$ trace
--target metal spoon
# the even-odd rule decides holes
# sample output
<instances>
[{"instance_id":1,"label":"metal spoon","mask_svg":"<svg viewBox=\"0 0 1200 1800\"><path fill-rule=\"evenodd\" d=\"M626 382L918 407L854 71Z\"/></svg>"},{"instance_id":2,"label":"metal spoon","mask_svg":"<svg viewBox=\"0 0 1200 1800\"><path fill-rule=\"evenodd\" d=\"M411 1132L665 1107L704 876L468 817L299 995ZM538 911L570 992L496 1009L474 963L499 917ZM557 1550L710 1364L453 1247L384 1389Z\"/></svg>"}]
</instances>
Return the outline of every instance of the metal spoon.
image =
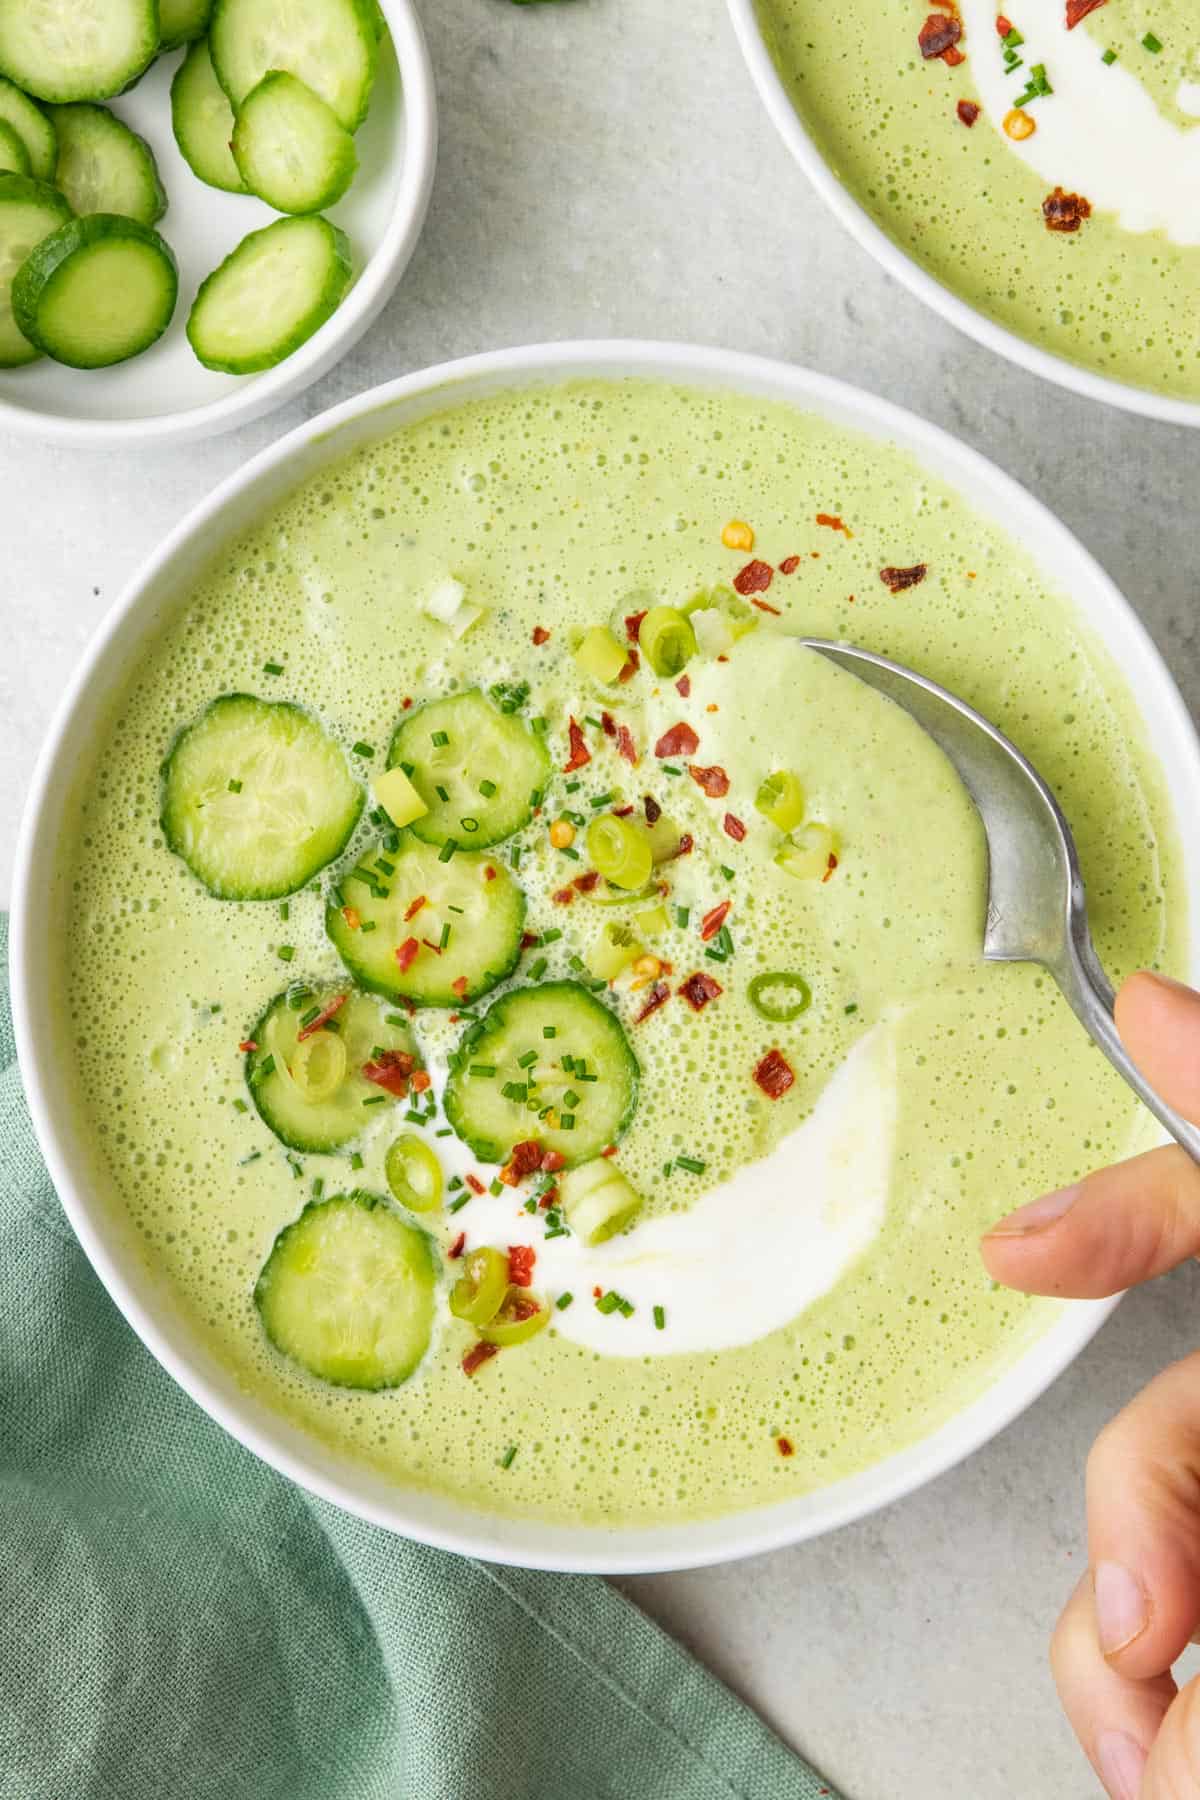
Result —
<instances>
[{"instance_id":1,"label":"metal spoon","mask_svg":"<svg viewBox=\"0 0 1200 1800\"><path fill-rule=\"evenodd\" d=\"M818 639L799 640L885 695L907 711L941 748L959 774L983 821L988 855L988 904L983 946L984 960L1037 962L1050 973L1091 1038L1177 1143L1200 1163L1200 1129L1183 1119L1154 1092L1126 1053L1113 1021L1114 991L1095 952L1087 922L1084 889L1076 849L1067 820L1048 786L1014 744L963 700L909 668L857 647Z\"/></svg>"}]
</instances>

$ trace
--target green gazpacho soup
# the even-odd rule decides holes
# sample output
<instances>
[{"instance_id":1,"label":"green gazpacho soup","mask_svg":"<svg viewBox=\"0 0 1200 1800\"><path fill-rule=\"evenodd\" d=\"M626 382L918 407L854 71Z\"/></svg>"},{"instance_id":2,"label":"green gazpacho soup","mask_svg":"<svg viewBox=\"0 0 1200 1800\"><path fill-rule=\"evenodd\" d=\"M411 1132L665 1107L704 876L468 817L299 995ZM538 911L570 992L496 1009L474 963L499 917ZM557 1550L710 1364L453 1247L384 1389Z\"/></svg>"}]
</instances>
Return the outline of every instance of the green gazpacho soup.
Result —
<instances>
[{"instance_id":1,"label":"green gazpacho soup","mask_svg":"<svg viewBox=\"0 0 1200 1800\"><path fill-rule=\"evenodd\" d=\"M987 316L1041 348L1108 377L1181 398L1200 399L1200 8L1191 0L987 0L851 0L834 8L814 0L759 0L760 22L782 78L813 141L843 184L879 225L931 275Z\"/></svg>"},{"instance_id":2,"label":"green gazpacho soup","mask_svg":"<svg viewBox=\"0 0 1200 1800\"><path fill-rule=\"evenodd\" d=\"M1056 1307L993 1288L977 1257L976 1234L995 1214L1141 1142L1145 1117L1037 969L980 962L986 871L979 823L948 764L904 713L794 639L843 635L928 671L1011 732L1055 786L1077 831L1101 954L1112 971L1181 966L1183 917L1167 802L1120 676L1022 549L906 454L782 405L631 380L539 387L454 406L370 444L314 477L214 557L137 666L72 800L66 990L79 1094L101 1181L170 1299L249 1389L328 1445L408 1483L506 1512L625 1525L711 1515L783 1498L865 1467L959 1410L1057 1316Z\"/></svg>"}]
</instances>

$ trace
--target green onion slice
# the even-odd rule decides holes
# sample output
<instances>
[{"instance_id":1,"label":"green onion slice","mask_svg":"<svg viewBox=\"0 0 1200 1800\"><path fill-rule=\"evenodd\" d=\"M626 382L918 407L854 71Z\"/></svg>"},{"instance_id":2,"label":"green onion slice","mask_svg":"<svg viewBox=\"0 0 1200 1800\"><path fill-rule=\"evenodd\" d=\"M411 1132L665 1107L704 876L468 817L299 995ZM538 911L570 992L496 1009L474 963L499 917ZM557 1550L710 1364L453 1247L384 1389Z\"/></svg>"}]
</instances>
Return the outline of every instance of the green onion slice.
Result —
<instances>
[{"instance_id":1,"label":"green onion slice","mask_svg":"<svg viewBox=\"0 0 1200 1800\"><path fill-rule=\"evenodd\" d=\"M774 1023L789 1023L809 1009L812 999L811 987L803 976L795 972L775 971L761 974L753 978L748 987L748 998L760 1017Z\"/></svg>"}]
</instances>

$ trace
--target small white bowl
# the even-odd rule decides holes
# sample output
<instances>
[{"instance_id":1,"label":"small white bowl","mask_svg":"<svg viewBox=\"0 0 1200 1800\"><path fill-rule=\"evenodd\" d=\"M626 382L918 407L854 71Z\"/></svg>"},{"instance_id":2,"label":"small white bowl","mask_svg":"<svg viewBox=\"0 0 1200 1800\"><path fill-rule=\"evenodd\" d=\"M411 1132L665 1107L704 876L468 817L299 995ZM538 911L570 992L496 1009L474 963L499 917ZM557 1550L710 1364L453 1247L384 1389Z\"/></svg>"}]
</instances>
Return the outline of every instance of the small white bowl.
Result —
<instances>
[{"instance_id":1,"label":"small white bowl","mask_svg":"<svg viewBox=\"0 0 1200 1800\"><path fill-rule=\"evenodd\" d=\"M1093 373L1038 347L990 318L933 277L891 239L835 175L806 129L775 65L758 20L757 0L726 0L733 26L754 84L780 136L822 199L846 228L889 274L969 337L1034 374L1087 397L1160 421L1200 427L1200 402L1178 399Z\"/></svg>"},{"instance_id":2,"label":"small white bowl","mask_svg":"<svg viewBox=\"0 0 1200 1800\"><path fill-rule=\"evenodd\" d=\"M825 1532L898 1498L950 1467L999 1431L1039 1395L1089 1340L1116 1302L1074 1302L973 1404L910 1447L851 1477L806 1495L719 1519L625 1531L504 1518L398 1485L291 1424L245 1389L154 1278L131 1227L101 1196L92 1134L74 1113L59 1051L70 1032L59 1012L68 859L59 851L78 771L152 638L224 541L250 526L293 487L362 444L436 411L505 389L592 376L654 378L781 401L908 450L1015 538L1074 602L1125 676L1182 822L1190 818L1200 783L1200 746L1180 695L1143 626L1107 576L1055 516L992 464L918 417L831 379L767 360L705 348L619 341L510 349L451 363L384 385L306 423L232 475L188 515L134 578L93 639L57 714L38 761L18 843L11 939L12 988L18 1050L33 1123L64 1208L95 1269L142 1340L199 1405L258 1455L302 1485L364 1519L442 1548L524 1566L613 1573L700 1566L760 1553ZM1200 945L1200 833L1183 844L1192 945Z\"/></svg>"},{"instance_id":3,"label":"small white bowl","mask_svg":"<svg viewBox=\"0 0 1200 1800\"><path fill-rule=\"evenodd\" d=\"M157 227L176 255L181 273L175 317L162 339L142 355L105 370L77 371L44 358L16 370L0 369L0 430L81 446L178 441L215 434L262 415L321 376L352 347L387 302L416 246L428 207L438 151L436 97L427 46L411 0L380 0L391 34L381 45L380 67L368 116L355 138L360 167L349 193L327 214L351 238L356 282L335 314L291 356L270 370L241 378L207 370L197 360L185 335L188 313L200 283L246 235L281 216L253 196L229 194L201 182L184 160L173 137L169 88L184 51L163 55L134 89L111 102L112 110L151 144L168 196L168 210Z\"/></svg>"}]
</instances>

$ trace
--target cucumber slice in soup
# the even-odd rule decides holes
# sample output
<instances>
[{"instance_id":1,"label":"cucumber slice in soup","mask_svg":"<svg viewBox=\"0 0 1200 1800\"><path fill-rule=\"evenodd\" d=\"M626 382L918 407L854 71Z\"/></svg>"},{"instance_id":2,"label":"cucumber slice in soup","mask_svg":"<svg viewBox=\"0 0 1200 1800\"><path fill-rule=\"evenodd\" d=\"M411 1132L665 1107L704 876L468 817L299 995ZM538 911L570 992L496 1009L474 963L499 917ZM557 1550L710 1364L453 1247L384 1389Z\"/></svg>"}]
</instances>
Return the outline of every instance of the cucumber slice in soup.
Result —
<instances>
[{"instance_id":1,"label":"cucumber slice in soup","mask_svg":"<svg viewBox=\"0 0 1200 1800\"><path fill-rule=\"evenodd\" d=\"M294 214L317 213L338 200L351 184L358 165L354 141L328 105L302 81L283 71L272 71L250 93L239 107L232 139L232 153L245 185L277 211Z\"/></svg>"},{"instance_id":2,"label":"cucumber slice in soup","mask_svg":"<svg viewBox=\"0 0 1200 1800\"><path fill-rule=\"evenodd\" d=\"M365 798L340 749L311 715L290 702L267 702L244 693L220 696L177 737L163 766L162 827L168 845L217 899L263 900L283 897L298 890L343 849L359 818Z\"/></svg>"},{"instance_id":3,"label":"cucumber slice in soup","mask_svg":"<svg viewBox=\"0 0 1200 1800\"><path fill-rule=\"evenodd\" d=\"M257 1281L253 1297L264 1329L274 1347L320 1380L340 1387L375 1390L397 1386L413 1373L428 1348L432 1334L438 1263L430 1237L382 1197L358 1191L309 1204L295 1222L280 1232Z\"/></svg>"},{"instance_id":4,"label":"cucumber slice in soup","mask_svg":"<svg viewBox=\"0 0 1200 1800\"><path fill-rule=\"evenodd\" d=\"M32 96L56 103L107 98L123 90L142 73L159 49L158 0L4 0L0 8L0 71Z\"/></svg>"},{"instance_id":5,"label":"cucumber slice in soup","mask_svg":"<svg viewBox=\"0 0 1200 1800\"><path fill-rule=\"evenodd\" d=\"M286 71L298 77L324 99L347 130L354 131L366 115L378 60L378 41L375 16L370 0L216 0L209 33L214 69L236 110L270 70Z\"/></svg>"},{"instance_id":6,"label":"cucumber slice in soup","mask_svg":"<svg viewBox=\"0 0 1200 1800\"><path fill-rule=\"evenodd\" d=\"M24 142L15 129L5 119L0 119L0 173L13 173L28 176L31 172L31 160Z\"/></svg>"},{"instance_id":7,"label":"cucumber slice in soup","mask_svg":"<svg viewBox=\"0 0 1200 1800\"><path fill-rule=\"evenodd\" d=\"M98 368L121 362L145 350L163 334L173 315L178 291L178 271L172 251L157 232L135 220L108 213L97 213L64 223L29 254L13 281L12 304L18 327L31 342L58 361L76 368Z\"/></svg>"},{"instance_id":8,"label":"cucumber slice in soup","mask_svg":"<svg viewBox=\"0 0 1200 1800\"><path fill-rule=\"evenodd\" d=\"M23 142L30 159L30 172L36 179L53 182L57 157L56 135L53 124L39 105L7 78L0 76L0 117L15 130Z\"/></svg>"},{"instance_id":9,"label":"cucumber slice in soup","mask_svg":"<svg viewBox=\"0 0 1200 1800\"><path fill-rule=\"evenodd\" d=\"M206 38L192 45L173 79L171 89L172 126L178 147L194 173L205 183L232 193L246 191L230 146L235 123L232 108L213 71Z\"/></svg>"},{"instance_id":10,"label":"cucumber slice in soup","mask_svg":"<svg viewBox=\"0 0 1200 1800\"><path fill-rule=\"evenodd\" d=\"M520 956L526 897L503 865L485 853L458 851L450 858L406 834L398 851L364 853L355 869L339 879L344 906L328 905L325 929L358 984L376 992L432 1006L460 1006L489 991L513 969Z\"/></svg>"},{"instance_id":11,"label":"cucumber slice in soup","mask_svg":"<svg viewBox=\"0 0 1200 1800\"><path fill-rule=\"evenodd\" d=\"M387 764L404 768L428 811L410 825L413 833L428 843L442 844L451 839L472 850L498 843L526 825L550 776L550 761L544 742L515 714L504 714L476 689L425 704L406 716L394 734Z\"/></svg>"},{"instance_id":12,"label":"cucumber slice in soup","mask_svg":"<svg viewBox=\"0 0 1200 1800\"><path fill-rule=\"evenodd\" d=\"M166 211L167 199L150 146L106 108L92 103L76 103L54 108L51 115L57 133L58 147L55 181L77 216L111 212L152 226Z\"/></svg>"},{"instance_id":13,"label":"cucumber slice in soup","mask_svg":"<svg viewBox=\"0 0 1200 1800\"><path fill-rule=\"evenodd\" d=\"M206 367L235 374L253 373L274 366L298 349L336 310L352 282L350 246L344 234L321 216L282 218L264 229L248 235L200 287L186 329L195 354Z\"/></svg>"},{"instance_id":14,"label":"cucumber slice in soup","mask_svg":"<svg viewBox=\"0 0 1200 1800\"><path fill-rule=\"evenodd\" d=\"M369 1065L386 1075L394 1070L393 1087L403 1089L403 1076L422 1065L406 1019L378 997L343 986L304 992L292 988L277 996L248 1035L257 1048L246 1055L245 1074L248 1091L263 1121L282 1143L302 1153L329 1153L356 1140L369 1125L404 1098L403 1093L367 1079L362 1070Z\"/></svg>"},{"instance_id":15,"label":"cucumber slice in soup","mask_svg":"<svg viewBox=\"0 0 1200 1800\"><path fill-rule=\"evenodd\" d=\"M159 0L159 20L161 48L167 50L202 37L207 29L212 8L212 0Z\"/></svg>"},{"instance_id":16,"label":"cucumber slice in soup","mask_svg":"<svg viewBox=\"0 0 1200 1800\"><path fill-rule=\"evenodd\" d=\"M481 1162L504 1163L517 1143L530 1139L564 1156L568 1167L596 1158L626 1130L636 1105L640 1069L619 1019L600 1001L577 982L559 981L514 990L497 1000L461 1040L443 1100L447 1121ZM536 1061L522 1063L533 1051Z\"/></svg>"},{"instance_id":17,"label":"cucumber slice in soup","mask_svg":"<svg viewBox=\"0 0 1200 1800\"><path fill-rule=\"evenodd\" d=\"M19 174L0 174L0 367L15 367L35 360L41 352L17 326L12 307L12 290L14 278L36 246L72 217L67 201L51 185Z\"/></svg>"}]
</instances>

